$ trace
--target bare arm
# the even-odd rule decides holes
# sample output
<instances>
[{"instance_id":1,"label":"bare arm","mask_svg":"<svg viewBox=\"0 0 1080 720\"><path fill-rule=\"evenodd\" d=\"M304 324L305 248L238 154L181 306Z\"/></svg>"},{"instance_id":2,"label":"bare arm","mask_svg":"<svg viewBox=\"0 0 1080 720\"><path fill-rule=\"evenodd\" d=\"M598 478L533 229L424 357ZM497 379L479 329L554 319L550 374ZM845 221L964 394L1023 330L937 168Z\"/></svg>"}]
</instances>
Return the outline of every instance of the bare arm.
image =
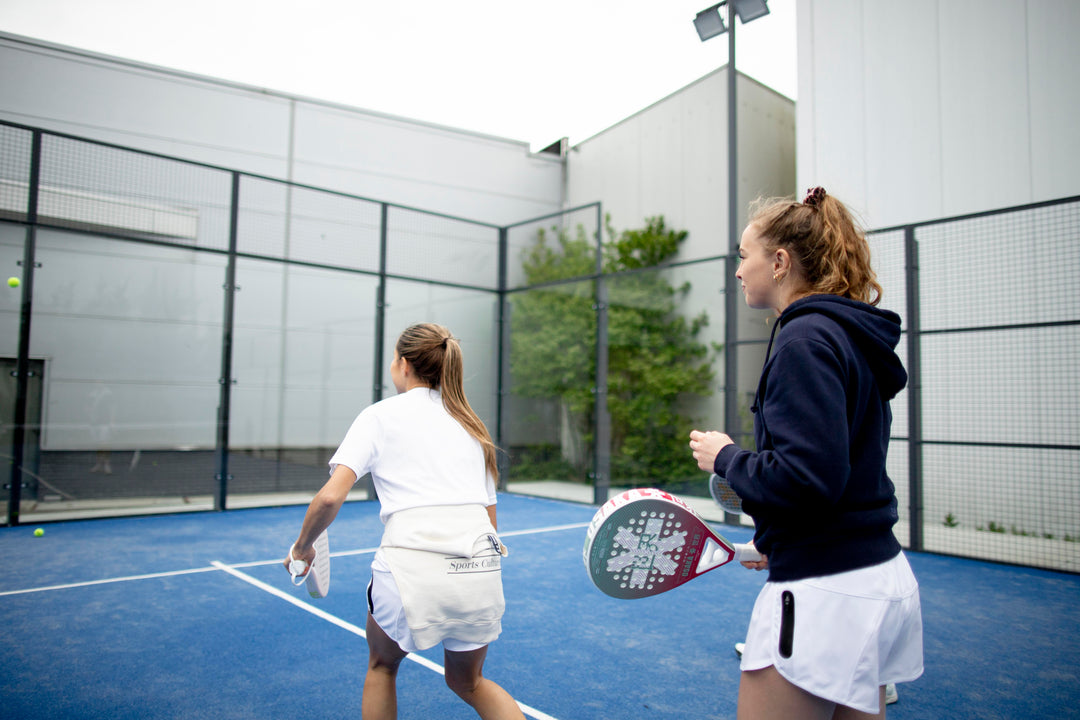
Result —
<instances>
[{"instance_id":1,"label":"bare arm","mask_svg":"<svg viewBox=\"0 0 1080 720\"><path fill-rule=\"evenodd\" d=\"M310 564L315 555L313 544L315 539L332 523L356 480L356 476L351 469L343 465L338 465L329 479L312 500L306 513L300 533L292 549L293 559L302 560ZM289 561L287 557L282 564L288 569Z\"/></svg>"},{"instance_id":2,"label":"bare arm","mask_svg":"<svg viewBox=\"0 0 1080 720\"><path fill-rule=\"evenodd\" d=\"M498 529L496 514L496 505L492 504L494 505L486 506L487 514L488 512L489 519L493 528Z\"/></svg>"}]
</instances>

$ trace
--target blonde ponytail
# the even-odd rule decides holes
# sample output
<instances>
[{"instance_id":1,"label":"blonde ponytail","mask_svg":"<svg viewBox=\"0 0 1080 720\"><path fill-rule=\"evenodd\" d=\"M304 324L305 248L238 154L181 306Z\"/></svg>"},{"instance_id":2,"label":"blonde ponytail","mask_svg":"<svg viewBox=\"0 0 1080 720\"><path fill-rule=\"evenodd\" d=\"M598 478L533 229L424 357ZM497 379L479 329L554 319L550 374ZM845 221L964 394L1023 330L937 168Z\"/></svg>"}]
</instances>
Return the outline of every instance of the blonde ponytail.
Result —
<instances>
[{"instance_id":1,"label":"blonde ponytail","mask_svg":"<svg viewBox=\"0 0 1080 720\"><path fill-rule=\"evenodd\" d=\"M497 483L499 477L496 447L484 423L471 407L465 394L463 382L463 356L459 343L445 327L432 323L424 323L410 326L399 337L396 347L398 355L405 358L416 372L420 380L441 392L444 406L449 414L473 437L480 443L483 449L486 469Z\"/></svg>"}]
</instances>

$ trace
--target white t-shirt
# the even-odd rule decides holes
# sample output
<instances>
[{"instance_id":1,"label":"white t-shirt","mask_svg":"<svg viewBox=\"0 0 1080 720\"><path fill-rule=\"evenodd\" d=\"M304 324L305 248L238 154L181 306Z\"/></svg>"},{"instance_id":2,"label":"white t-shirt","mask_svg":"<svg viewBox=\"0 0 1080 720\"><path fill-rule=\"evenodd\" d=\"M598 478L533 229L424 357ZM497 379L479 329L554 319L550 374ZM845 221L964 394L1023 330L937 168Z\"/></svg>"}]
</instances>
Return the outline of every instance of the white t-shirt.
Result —
<instances>
[{"instance_id":1,"label":"white t-shirt","mask_svg":"<svg viewBox=\"0 0 1080 720\"><path fill-rule=\"evenodd\" d=\"M487 506L496 504L495 482L487 472L482 445L445 410L440 391L419 387L366 407L354 421L340 446L329 462L331 475L338 464L351 468L358 478L371 472L381 505L380 518L384 523L391 514L404 509L427 506L479 504Z\"/></svg>"}]
</instances>

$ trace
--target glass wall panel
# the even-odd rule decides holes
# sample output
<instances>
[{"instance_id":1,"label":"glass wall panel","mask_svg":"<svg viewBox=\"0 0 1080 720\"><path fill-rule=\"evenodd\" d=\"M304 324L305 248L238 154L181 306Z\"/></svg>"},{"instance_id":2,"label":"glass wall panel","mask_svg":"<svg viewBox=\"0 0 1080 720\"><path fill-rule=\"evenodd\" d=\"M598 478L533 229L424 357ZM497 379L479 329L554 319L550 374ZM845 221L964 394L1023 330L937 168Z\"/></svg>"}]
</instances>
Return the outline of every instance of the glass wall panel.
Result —
<instances>
[{"instance_id":1,"label":"glass wall panel","mask_svg":"<svg viewBox=\"0 0 1080 720\"><path fill-rule=\"evenodd\" d=\"M58 519L62 516L207 509L214 485L214 450L221 356L224 257L216 254L62 232L38 230L30 357L43 374L40 385L30 385L40 406L39 452L28 469L33 481L24 494L23 518Z\"/></svg>"},{"instance_id":2,"label":"glass wall panel","mask_svg":"<svg viewBox=\"0 0 1080 720\"><path fill-rule=\"evenodd\" d=\"M507 399L503 444L510 457L509 479L515 482L562 481L590 484L593 467L595 427L595 394L596 312L594 308L595 282L588 281L553 285L538 289L512 293L508 298L510 333L509 387L504 389Z\"/></svg>"},{"instance_id":3,"label":"glass wall panel","mask_svg":"<svg viewBox=\"0 0 1080 720\"><path fill-rule=\"evenodd\" d=\"M598 234L598 214L596 205L538 220L526 222L507 228L508 253L507 288L519 288L559 280L572 279L596 274L596 250Z\"/></svg>"},{"instance_id":4,"label":"glass wall panel","mask_svg":"<svg viewBox=\"0 0 1080 720\"><path fill-rule=\"evenodd\" d=\"M15 404L17 388L16 363L19 351L21 306L23 290L3 287L4 292L0 292L0 460L0 498L6 502L10 496L9 487L11 480L10 467L15 451ZM0 223L0 267L14 275L23 276L20 267L24 251L24 246L29 230L23 226ZM28 438L29 446L24 442L24 453L29 459L29 465L33 472L38 472L40 468L39 458L34 456L34 447L40 444L36 437ZM29 486L37 481L32 477L24 476L21 480ZM7 504L2 513L7 517ZM36 484L31 489L36 492Z\"/></svg>"},{"instance_id":5,"label":"glass wall panel","mask_svg":"<svg viewBox=\"0 0 1080 720\"><path fill-rule=\"evenodd\" d=\"M240 184L237 249L240 253L376 272L379 268L381 208L379 204L342 195L260 178L243 177Z\"/></svg>"},{"instance_id":6,"label":"glass wall panel","mask_svg":"<svg viewBox=\"0 0 1080 720\"><path fill-rule=\"evenodd\" d=\"M405 328L416 323L431 322L446 326L459 340L464 358L464 383L466 395L473 409L485 424L494 438L497 434L498 342L498 294L426 283L390 280L387 285L386 299L387 303L383 366L383 398L397 393L390 379L389 365L393 360L396 341Z\"/></svg>"},{"instance_id":7,"label":"glass wall panel","mask_svg":"<svg viewBox=\"0 0 1080 720\"><path fill-rule=\"evenodd\" d=\"M722 395L717 406L716 366L723 362L716 340L723 338L723 302L714 302L716 262L698 265L626 274L607 278L609 303L609 327L608 404L612 426L611 470L613 486L664 486L681 493L693 486L701 493L707 493L706 476L696 467L687 445L691 429L722 429L702 425L716 417L716 408L722 418Z\"/></svg>"},{"instance_id":8,"label":"glass wall panel","mask_svg":"<svg viewBox=\"0 0 1080 720\"><path fill-rule=\"evenodd\" d=\"M386 271L393 275L494 289L498 289L499 245L499 229L490 226L397 207L389 207Z\"/></svg>"},{"instance_id":9,"label":"glass wall panel","mask_svg":"<svg viewBox=\"0 0 1080 720\"><path fill-rule=\"evenodd\" d=\"M238 259L233 352L229 469L229 504L247 505L283 501L316 491L327 479L327 462L357 414L372 401L377 276L288 265L280 262Z\"/></svg>"}]
</instances>

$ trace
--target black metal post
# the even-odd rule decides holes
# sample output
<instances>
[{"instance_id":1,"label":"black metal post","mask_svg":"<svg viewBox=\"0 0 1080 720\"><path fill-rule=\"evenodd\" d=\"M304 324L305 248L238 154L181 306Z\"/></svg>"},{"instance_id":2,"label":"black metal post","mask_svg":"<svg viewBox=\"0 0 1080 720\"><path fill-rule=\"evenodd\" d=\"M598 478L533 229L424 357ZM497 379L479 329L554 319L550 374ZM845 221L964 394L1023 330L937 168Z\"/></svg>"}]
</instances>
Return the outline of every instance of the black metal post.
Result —
<instances>
[{"instance_id":1,"label":"black metal post","mask_svg":"<svg viewBox=\"0 0 1080 720\"><path fill-rule=\"evenodd\" d=\"M595 394L595 417L596 421L593 480L594 484L594 504L600 505L607 501L610 487L611 433L611 419L608 404L607 386L608 382L608 293L606 281L603 274L602 208L598 203L596 226L596 300L594 308L596 312L596 373L594 390Z\"/></svg>"},{"instance_id":2,"label":"black metal post","mask_svg":"<svg viewBox=\"0 0 1080 720\"><path fill-rule=\"evenodd\" d=\"M227 510L228 481L232 479L229 473L229 431L232 376L232 350L234 326L237 251L240 174L234 171L232 175L228 261L226 269L226 277L224 287L224 299L221 368L219 383L220 388L218 409L216 450L217 456L216 488L214 508L217 512Z\"/></svg>"},{"instance_id":3,"label":"black metal post","mask_svg":"<svg viewBox=\"0 0 1080 720\"><path fill-rule=\"evenodd\" d=\"M727 211L728 215L728 250L725 262L725 343L724 347L725 363L725 398L724 413L725 431L734 437L741 434L738 406L738 357L737 353L739 292L735 277L738 265L739 230L738 203L737 123L736 16L734 2L727 2L728 26L727 121L728 171L727 175L728 191ZM725 523L738 524L740 520L739 515L725 511Z\"/></svg>"},{"instance_id":4,"label":"black metal post","mask_svg":"<svg viewBox=\"0 0 1080 720\"><path fill-rule=\"evenodd\" d=\"M36 130L32 133L31 160L27 208L27 227L22 259L21 302L18 355L16 362L16 392L13 423L12 456L7 514L7 524L12 526L19 525L22 491L24 485L23 468L24 463L29 372L30 337L32 318L32 304L36 249L36 233L42 147L42 132Z\"/></svg>"},{"instance_id":5,"label":"black metal post","mask_svg":"<svg viewBox=\"0 0 1080 720\"><path fill-rule=\"evenodd\" d=\"M497 313L497 351L495 445L499 448L504 448L508 432L505 425L508 419L506 404L510 385L510 311L507 294L508 276L508 228L503 227L499 229L499 243ZM509 469L509 459L505 452L498 452L499 483L498 490L506 490L506 476Z\"/></svg>"},{"instance_id":6,"label":"black metal post","mask_svg":"<svg viewBox=\"0 0 1080 720\"><path fill-rule=\"evenodd\" d=\"M918 250L914 227L909 226L904 229L905 254L907 339L908 404L909 468L909 546L912 551L918 552L924 550L923 515L923 446L921 384L921 331L919 313L919 283Z\"/></svg>"},{"instance_id":7,"label":"black metal post","mask_svg":"<svg viewBox=\"0 0 1080 720\"><path fill-rule=\"evenodd\" d=\"M379 267L379 278L376 294L374 352L372 403L376 403L383 399L385 336L385 320L387 273L388 227L389 209L388 203L380 203ZM373 479L369 475L367 479L367 501L373 501L378 498Z\"/></svg>"}]
</instances>

